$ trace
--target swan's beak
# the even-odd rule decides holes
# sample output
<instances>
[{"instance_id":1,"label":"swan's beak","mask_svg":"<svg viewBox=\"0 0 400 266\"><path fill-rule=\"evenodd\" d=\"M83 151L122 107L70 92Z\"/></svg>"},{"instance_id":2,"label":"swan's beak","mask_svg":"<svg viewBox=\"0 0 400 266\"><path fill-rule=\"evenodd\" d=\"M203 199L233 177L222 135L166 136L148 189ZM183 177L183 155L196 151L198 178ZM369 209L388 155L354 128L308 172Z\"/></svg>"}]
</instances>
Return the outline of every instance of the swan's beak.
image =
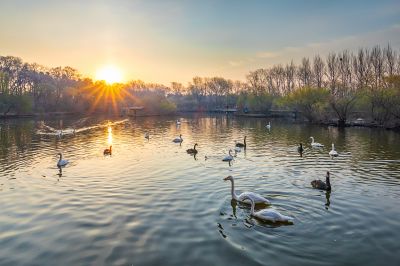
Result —
<instances>
[{"instance_id":1,"label":"swan's beak","mask_svg":"<svg viewBox=\"0 0 400 266\"><path fill-rule=\"evenodd\" d=\"M222 180L227 181L229 177L226 177Z\"/></svg>"}]
</instances>

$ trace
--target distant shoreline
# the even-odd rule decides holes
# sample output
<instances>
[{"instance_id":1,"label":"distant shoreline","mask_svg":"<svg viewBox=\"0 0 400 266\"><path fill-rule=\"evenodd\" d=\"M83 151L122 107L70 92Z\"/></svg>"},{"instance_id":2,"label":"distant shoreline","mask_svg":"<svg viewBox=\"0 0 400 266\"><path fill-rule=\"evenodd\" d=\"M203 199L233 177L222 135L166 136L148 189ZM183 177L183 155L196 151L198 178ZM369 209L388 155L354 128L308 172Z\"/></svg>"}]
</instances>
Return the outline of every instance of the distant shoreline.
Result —
<instances>
[{"instance_id":1,"label":"distant shoreline","mask_svg":"<svg viewBox=\"0 0 400 266\"><path fill-rule=\"evenodd\" d=\"M19 114L0 114L0 120L15 119L31 118L44 117L58 117L63 116L82 115L86 115L78 112L49 112L47 113ZM373 122L365 121L350 120L346 122L345 127L355 127L376 128L380 128L390 130L400 130L400 125L388 125L384 126ZM294 117L287 115L275 115L259 113L236 113L230 115L235 117L250 118L282 118L280 119L292 118L293 120ZM133 118L138 117L175 116L198 113L197 111L178 111L174 114L142 114L135 116L122 115L124 117ZM322 121L308 122L307 120L300 118L296 118L297 123L305 124L309 124L329 126L333 126L338 127L337 121ZM216 114L225 115L223 112L205 111L200 113L207 114ZM97 113L93 113L92 115L100 115Z\"/></svg>"},{"instance_id":2,"label":"distant shoreline","mask_svg":"<svg viewBox=\"0 0 400 266\"><path fill-rule=\"evenodd\" d=\"M47 113L40 113L22 114L14 114L14 113L3 115L5 114L0 114L0 119L10 119L27 118L31 118L45 116L45 117L50 116L59 116L72 115L76 115L81 113L73 112L49 112Z\"/></svg>"}]
</instances>

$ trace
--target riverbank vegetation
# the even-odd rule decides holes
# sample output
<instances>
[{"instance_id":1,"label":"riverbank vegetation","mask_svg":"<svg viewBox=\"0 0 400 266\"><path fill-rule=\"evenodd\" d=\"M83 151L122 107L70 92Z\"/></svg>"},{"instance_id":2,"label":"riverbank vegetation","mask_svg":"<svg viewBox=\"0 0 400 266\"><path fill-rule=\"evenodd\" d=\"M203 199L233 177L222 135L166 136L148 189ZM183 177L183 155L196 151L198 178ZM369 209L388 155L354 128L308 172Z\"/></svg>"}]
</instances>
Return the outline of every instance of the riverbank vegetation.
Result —
<instances>
[{"instance_id":1,"label":"riverbank vegetation","mask_svg":"<svg viewBox=\"0 0 400 266\"><path fill-rule=\"evenodd\" d=\"M247 73L245 81L235 81L217 77L195 77L186 85L176 82L167 85L148 83L138 80L128 82L124 84L109 84L83 77L72 67L61 67L49 68L33 63L25 63L20 58L9 56L0 56L0 115L12 114L64 112L92 113L96 112L119 113L124 107L135 106L142 106L151 114L169 114L178 111L211 111L224 108L237 108L239 113L250 113L269 114L271 110L296 111L308 121L317 123L333 121L342 126L354 119L360 118L373 124L384 126L398 126L400 122L400 55L389 45L385 47L376 46L371 49L362 48L354 52L345 50L337 53L331 52L325 59L318 55L312 58L303 58L297 66L293 61L284 65L276 65L269 68L256 69Z\"/></svg>"}]
</instances>

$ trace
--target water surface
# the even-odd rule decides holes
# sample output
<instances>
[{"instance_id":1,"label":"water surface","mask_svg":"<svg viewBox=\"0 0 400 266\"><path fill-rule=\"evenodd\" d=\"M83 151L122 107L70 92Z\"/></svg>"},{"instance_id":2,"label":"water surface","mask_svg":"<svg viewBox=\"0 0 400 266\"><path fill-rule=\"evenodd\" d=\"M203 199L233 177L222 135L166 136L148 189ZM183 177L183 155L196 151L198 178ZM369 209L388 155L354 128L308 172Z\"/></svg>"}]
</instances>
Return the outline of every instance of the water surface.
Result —
<instances>
[{"instance_id":1,"label":"water surface","mask_svg":"<svg viewBox=\"0 0 400 266\"><path fill-rule=\"evenodd\" d=\"M400 235L400 134L392 131L363 128L348 128L341 130L333 127L311 126L282 121L272 121L272 129L267 131L264 119L241 119L222 116L212 117L182 117L182 124L177 128L174 118L139 118L135 119L71 118L61 120L0 120L0 265L43 265L47 264L74 265L313 265L390 265L399 265ZM234 175L237 192L254 191L270 199L272 207L295 218L293 225L266 224L251 218L249 208L231 201L229 183L221 180L228 175ZM221 161L236 141L240 141L247 135L247 150L237 154L231 165ZM310 181L323 178L328 169L331 173L332 190L330 194L310 188ZM71 162L60 172L56 165L59 151ZM326 145L325 149L310 149L309 136ZM339 154L339 158L329 158L328 154L333 141ZM195 158L185 152L197 142L199 153ZM306 150L301 158L297 152L298 142L304 142ZM172 139L181 134L184 138L182 145L172 143ZM113 156L103 156L103 152L112 143ZM144 132L150 132L150 140L144 138ZM54 130L64 129L62 137Z\"/></svg>"}]
</instances>

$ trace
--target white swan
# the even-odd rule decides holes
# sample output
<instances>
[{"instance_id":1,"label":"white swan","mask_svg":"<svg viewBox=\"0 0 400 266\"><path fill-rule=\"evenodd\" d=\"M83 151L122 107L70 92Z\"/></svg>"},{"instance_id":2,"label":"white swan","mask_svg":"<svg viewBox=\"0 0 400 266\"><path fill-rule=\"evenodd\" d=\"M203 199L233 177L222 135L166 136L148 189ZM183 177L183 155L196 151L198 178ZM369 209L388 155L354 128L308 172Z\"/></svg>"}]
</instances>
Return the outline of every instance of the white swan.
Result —
<instances>
[{"instance_id":1,"label":"white swan","mask_svg":"<svg viewBox=\"0 0 400 266\"><path fill-rule=\"evenodd\" d=\"M332 149L329 153L330 156L333 157L337 157L338 155L337 151L336 151L333 142L332 144Z\"/></svg>"},{"instance_id":2,"label":"white swan","mask_svg":"<svg viewBox=\"0 0 400 266\"><path fill-rule=\"evenodd\" d=\"M235 191L234 180L233 176L228 176L222 180L226 181L229 180L231 181L231 193L232 199L244 203L248 204L252 203L248 200L246 200L246 198L250 198L251 199L257 204L263 203L264 204L270 204L270 201L267 199L256 193L250 192L244 192L239 195L236 195Z\"/></svg>"},{"instance_id":3,"label":"white swan","mask_svg":"<svg viewBox=\"0 0 400 266\"><path fill-rule=\"evenodd\" d=\"M269 131L271 129L271 125L269 121L268 124L267 123L266 127Z\"/></svg>"},{"instance_id":4,"label":"white swan","mask_svg":"<svg viewBox=\"0 0 400 266\"><path fill-rule=\"evenodd\" d=\"M56 134L58 137L62 137L63 133L63 130L58 130L57 129Z\"/></svg>"},{"instance_id":5,"label":"white swan","mask_svg":"<svg viewBox=\"0 0 400 266\"><path fill-rule=\"evenodd\" d=\"M287 216L280 214L277 210L273 209L263 209L259 211L255 212L254 210L255 206L255 203L253 199L249 197L245 197L245 199L248 199L251 203L251 216L264 221L273 222L293 222L294 218L289 216Z\"/></svg>"},{"instance_id":6,"label":"white swan","mask_svg":"<svg viewBox=\"0 0 400 266\"><path fill-rule=\"evenodd\" d=\"M316 142L314 142L314 137L310 136L312 137L310 137L312 141L311 144L312 147L324 147L324 145L320 143Z\"/></svg>"},{"instance_id":7,"label":"white swan","mask_svg":"<svg viewBox=\"0 0 400 266\"><path fill-rule=\"evenodd\" d=\"M181 125L181 122L178 120L176 120L176 125Z\"/></svg>"},{"instance_id":8,"label":"white swan","mask_svg":"<svg viewBox=\"0 0 400 266\"><path fill-rule=\"evenodd\" d=\"M222 160L223 161L232 161L233 160L233 156L231 154L232 150L229 150L229 155L225 156Z\"/></svg>"},{"instance_id":9,"label":"white swan","mask_svg":"<svg viewBox=\"0 0 400 266\"><path fill-rule=\"evenodd\" d=\"M173 138L173 142L178 143L179 143L183 142L182 135L180 135L180 136L175 138L174 140Z\"/></svg>"},{"instance_id":10,"label":"white swan","mask_svg":"<svg viewBox=\"0 0 400 266\"><path fill-rule=\"evenodd\" d=\"M67 160L62 159L62 154L60 153L58 153L59 157L59 159L57 163L57 167L61 167L65 166L70 162Z\"/></svg>"}]
</instances>

